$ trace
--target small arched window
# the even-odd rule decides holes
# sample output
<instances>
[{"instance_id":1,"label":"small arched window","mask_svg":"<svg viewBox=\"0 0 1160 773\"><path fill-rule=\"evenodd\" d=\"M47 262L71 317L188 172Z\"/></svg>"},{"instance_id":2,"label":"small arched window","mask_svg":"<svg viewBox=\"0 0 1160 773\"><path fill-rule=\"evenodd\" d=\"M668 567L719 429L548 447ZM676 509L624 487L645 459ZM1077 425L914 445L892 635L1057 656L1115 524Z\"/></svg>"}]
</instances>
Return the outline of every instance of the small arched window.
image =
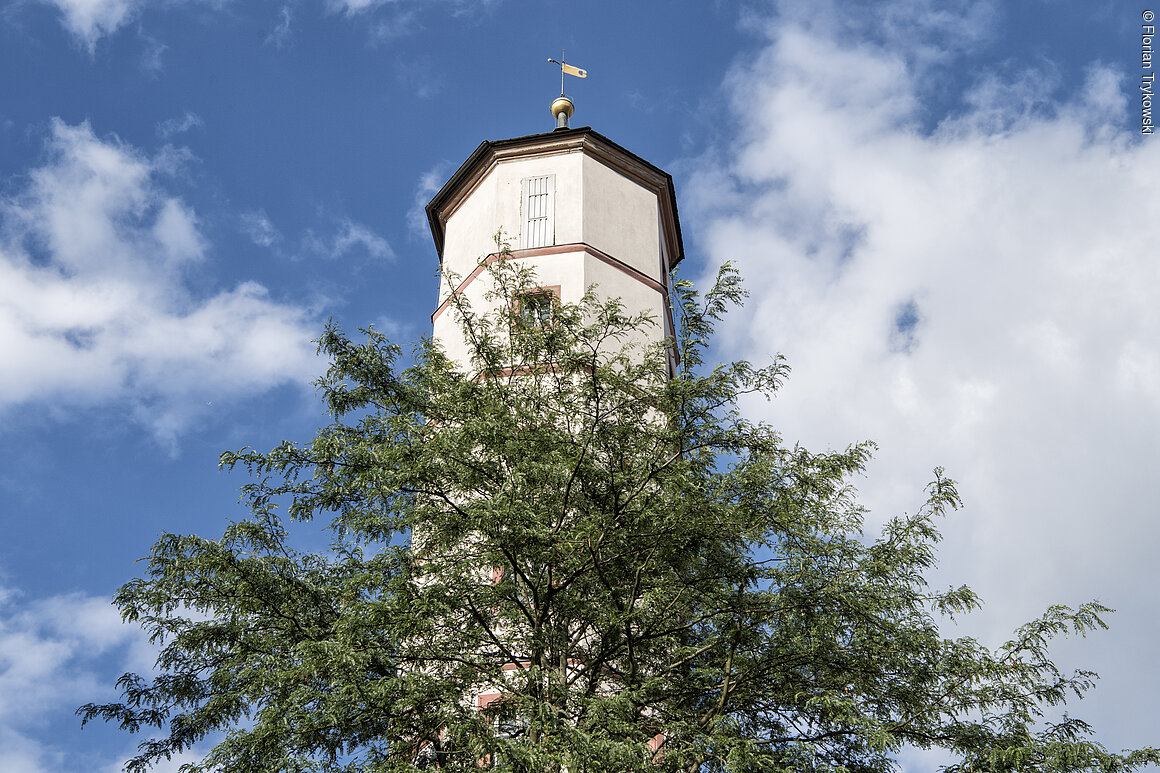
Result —
<instances>
[{"instance_id":1,"label":"small arched window","mask_svg":"<svg viewBox=\"0 0 1160 773\"><path fill-rule=\"evenodd\" d=\"M529 327L551 327L553 320L554 308L559 302L559 286L529 289L519 294L515 300L516 310L522 323Z\"/></svg>"}]
</instances>

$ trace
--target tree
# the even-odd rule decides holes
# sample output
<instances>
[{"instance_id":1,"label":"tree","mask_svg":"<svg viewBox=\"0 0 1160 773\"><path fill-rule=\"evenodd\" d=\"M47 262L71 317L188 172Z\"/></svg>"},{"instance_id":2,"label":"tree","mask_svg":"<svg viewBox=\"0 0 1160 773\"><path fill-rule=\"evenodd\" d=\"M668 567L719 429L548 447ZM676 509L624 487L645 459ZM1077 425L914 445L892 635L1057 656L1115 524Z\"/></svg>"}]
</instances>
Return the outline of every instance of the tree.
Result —
<instances>
[{"instance_id":1,"label":"tree","mask_svg":"<svg viewBox=\"0 0 1160 773\"><path fill-rule=\"evenodd\" d=\"M971 611L980 602L966 586L937 593L923 577L934 563L938 519L960 504L954 483L937 470L921 508L891 520L877 539L866 539L851 482L873 452L868 442L837 453L814 453L784 444L773 429L742 417L737 402L744 393L772 396L788 370L780 360L761 368L742 362L708 368L704 360L714 324L743 294L737 274L727 266L703 299L684 280L673 283L679 337L654 346L633 343L651 322L593 294L543 315L523 315L508 301L535 281L501 260L490 267L494 286L488 313L454 302L473 355L471 374L458 370L433 341L422 341L406 367L399 348L371 329L358 344L330 325L319 342L332 364L318 386L334 421L308 443L222 454L222 467L247 469L254 479L242 489L249 517L229 525L220 539L165 534L153 548L144 577L127 583L114 598L126 619L141 624L161 647L156 677L123 676L120 703L82 706L83 721L103 717L130 731L158 728L126 768L134 772L207 739L217 744L191 771L478 771L482 765L508 771L888 771L903 745L946 748L959 760L949 771L1130 770L1160 759L1153 749L1111 754L1077 718L1046 721L1047 710L1090 688L1094 673L1061 674L1046 651L1053 635L1102 627L1103 606L1053 607L996 650L939 634L938 617ZM297 523L319 523L331 539L327 550L296 549ZM680 359L676 378L667 371L674 347Z\"/></svg>"}]
</instances>

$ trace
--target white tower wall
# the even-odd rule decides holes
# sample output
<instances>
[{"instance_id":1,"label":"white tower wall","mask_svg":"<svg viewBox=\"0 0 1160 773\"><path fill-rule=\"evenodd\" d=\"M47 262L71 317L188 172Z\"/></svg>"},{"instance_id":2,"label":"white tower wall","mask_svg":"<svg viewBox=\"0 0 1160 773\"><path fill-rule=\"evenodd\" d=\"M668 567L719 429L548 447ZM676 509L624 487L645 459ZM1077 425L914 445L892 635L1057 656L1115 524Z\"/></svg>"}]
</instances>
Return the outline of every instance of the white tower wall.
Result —
<instances>
[{"instance_id":1,"label":"white tower wall","mask_svg":"<svg viewBox=\"0 0 1160 773\"><path fill-rule=\"evenodd\" d=\"M562 304L578 301L589 286L596 285L600 297L621 299L629 313L647 312L656 324L639 330L641 344L671 336L671 319L667 301L668 271L681 258L681 240L670 176L589 129L563 129L552 133L482 144L428 205L428 215L443 267L436 311L433 315L434 335L460 367L470 371L469 353L449 302L453 292L463 295L477 311L485 310L489 281L483 265L499 258L495 238L500 231L511 252L506 257L536 271L536 288L551 292ZM542 180L534 190L548 190L534 203L526 196L528 180ZM544 223L532 230L525 219L550 212L545 239Z\"/></svg>"}]
</instances>

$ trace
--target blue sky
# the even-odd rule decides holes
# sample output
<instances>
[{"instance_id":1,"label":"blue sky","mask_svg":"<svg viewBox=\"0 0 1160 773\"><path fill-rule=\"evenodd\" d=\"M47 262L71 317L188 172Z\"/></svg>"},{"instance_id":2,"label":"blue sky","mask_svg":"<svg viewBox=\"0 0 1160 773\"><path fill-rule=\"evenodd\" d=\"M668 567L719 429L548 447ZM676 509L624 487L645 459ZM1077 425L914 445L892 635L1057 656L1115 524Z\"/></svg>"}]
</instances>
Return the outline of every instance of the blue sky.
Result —
<instances>
[{"instance_id":1,"label":"blue sky","mask_svg":"<svg viewBox=\"0 0 1160 773\"><path fill-rule=\"evenodd\" d=\"M545 61L562 50L591 77L568 84L578 108L572 125L588 125L675 175L686 248L685 275L697 279L733 258L747 275L751 301L723 327L719 356L764 360L781 351L794 370L778 401L745 406L795 440L821 449L871 437L882 449L861 485L873 530L888 514L916 507L935 464L960 480L967 507L949 523L937 584L972 583L988 604L958 629L993 644L1049 603L1098 599L1118 609L1109 632L1058 649L1064 664L1094 666L1104 677L1095 694L1071 712L1094 722L1109 747L1154 743L1160 678L1154 655L1160 616L1154 550L1160 531L1154 490L1160 413L1160 270L1156 258L1159 146L1140 132L1141 4L1118 2L561 2L382 0L15 0L0 4L0 524L0 771L115 771L135 742L104 726L77 727L75 705L112 698L115 675L151 663L150 647L119 621L107 601L162 532L216 533L239 512L235 493L245 479L216 471L220 451L309 438L322 418L310 381L322 370L311 343L328 317L350 330L373 324L404 343L429 331L437 263L420 207L480 141L547 131L559 72ZM912 754L908 769L926 769L935 761Z\"/></svg>"}]
</instances>

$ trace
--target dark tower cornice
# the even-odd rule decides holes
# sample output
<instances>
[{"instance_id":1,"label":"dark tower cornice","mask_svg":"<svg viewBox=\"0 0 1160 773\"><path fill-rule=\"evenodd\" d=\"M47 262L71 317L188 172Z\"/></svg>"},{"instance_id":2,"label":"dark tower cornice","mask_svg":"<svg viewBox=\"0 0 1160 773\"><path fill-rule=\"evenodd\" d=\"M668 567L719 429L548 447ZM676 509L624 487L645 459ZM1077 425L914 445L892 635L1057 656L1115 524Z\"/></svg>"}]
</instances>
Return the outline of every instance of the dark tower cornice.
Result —
<instances>
[{"instance_id":1,"label":"dark tower cornice","mask_svg":"<svg viewBox=\"0 0 1160 773\"><path fill-rule=\"evenodd\" d=\"M588 127L578 127L508 139L482 142L426 206L426 213L439 258L442 264L446 222L464 200L497 164L512 158L525 158L571 152L582 152L657 195L662 232L669 247L670 265L675 266L683 257L683 245L674 186L671 175Z\"/></svg>"}]
</instances>

